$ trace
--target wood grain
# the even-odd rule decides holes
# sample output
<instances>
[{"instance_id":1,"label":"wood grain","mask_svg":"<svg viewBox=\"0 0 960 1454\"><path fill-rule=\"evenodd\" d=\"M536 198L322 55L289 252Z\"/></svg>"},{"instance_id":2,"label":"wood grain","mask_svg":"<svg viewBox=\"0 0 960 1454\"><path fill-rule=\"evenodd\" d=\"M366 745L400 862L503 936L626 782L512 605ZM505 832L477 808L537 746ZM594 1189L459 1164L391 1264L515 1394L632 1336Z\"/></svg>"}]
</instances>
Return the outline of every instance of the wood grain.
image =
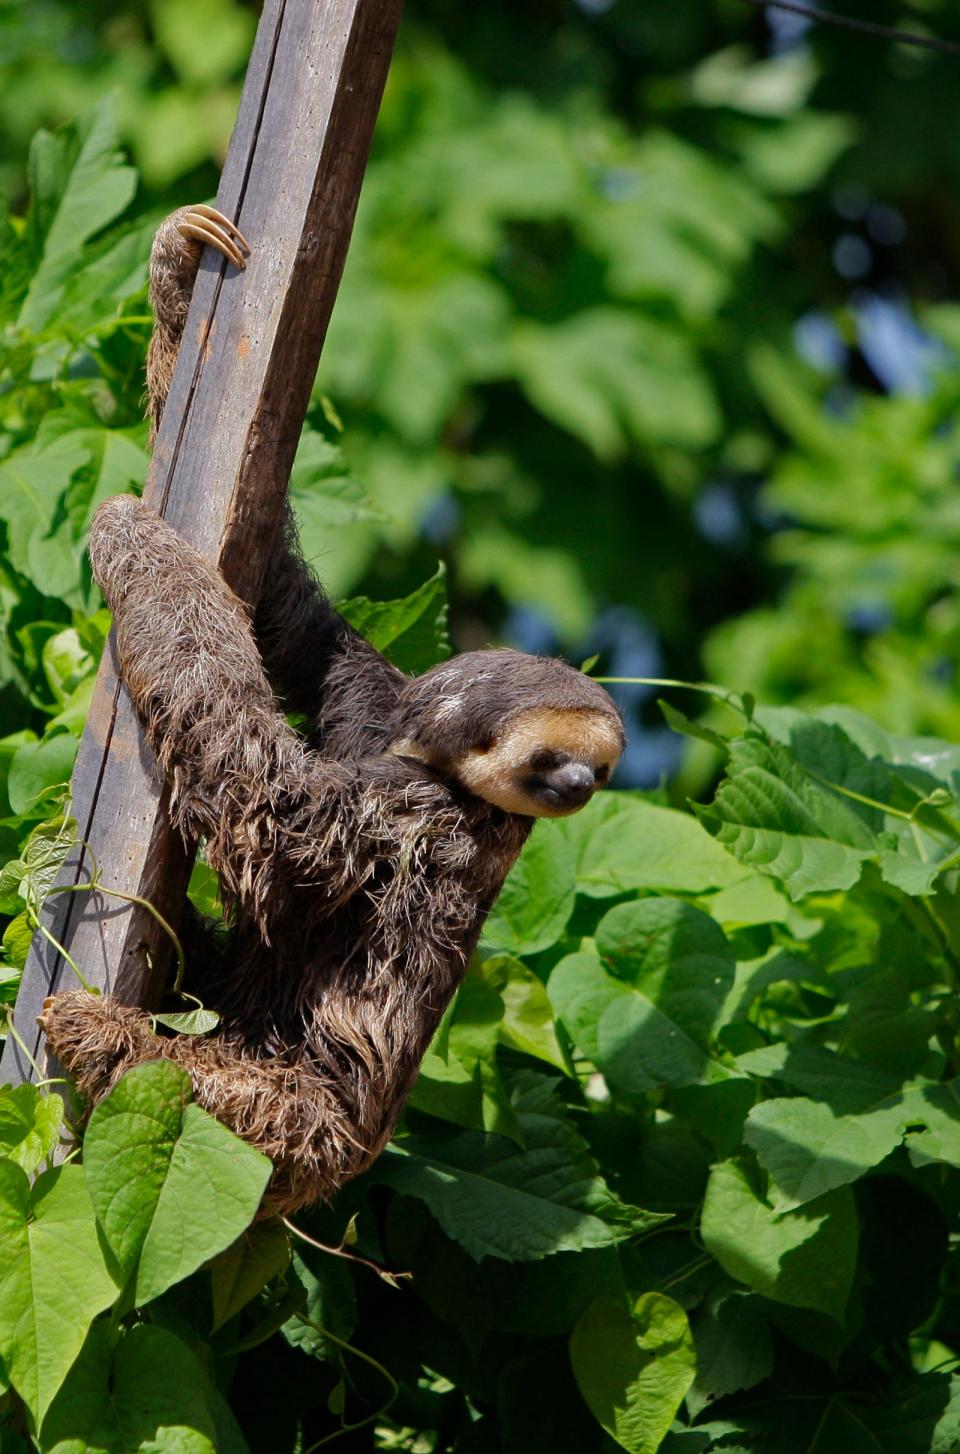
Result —
<instances>
[{"instance_id":1,"label":"wood grain","mask_svg":"<svg viewBox=\"0 0 960 1454\"><path fill-rule=\"evenodd\" d=\"M254 605L277 534L286 487L347 251L360 189L400 13L401 0L266 0L215 205L236 221L254 249L242 275L207 248L203 256L183 340L144 495L206 557L217 562L235 592ZM60 884L86 882L94 860L106 886L147 899L176 924L182 908L192 855L170 829L165 790L117 673L111 638L99 675L73 778L71 799L85 845L67 864ZM54 938L67 947L90 983L134 1005L155 1005L169 965L169 940L148 912L100 893L51 896L43 918ZM77 986L72 971L48 941L34 938L13 1020L34 1059L43 1067L45 1051L36 1020L46 994ZM0 1066L0 1082L36 1078L28 1058L10 1036Z\"/></svg>"}]
</instances>

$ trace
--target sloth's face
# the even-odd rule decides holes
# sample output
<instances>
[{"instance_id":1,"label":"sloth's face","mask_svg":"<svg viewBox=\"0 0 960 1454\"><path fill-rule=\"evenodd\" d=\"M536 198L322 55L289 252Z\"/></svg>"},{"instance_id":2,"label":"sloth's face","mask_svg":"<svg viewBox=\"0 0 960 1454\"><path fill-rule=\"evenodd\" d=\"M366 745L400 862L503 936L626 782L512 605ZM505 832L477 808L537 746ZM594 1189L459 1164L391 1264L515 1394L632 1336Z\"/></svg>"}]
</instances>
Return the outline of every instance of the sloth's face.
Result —
<instances>
[{"instance_id":1,"label":"sloth's face","mask_svg":"<svg viewBox=\"0 0 960 1454\"><path fill-rule=\"evenodd\" d=\"M504 648L465 653L409 681L399 706L391 752L401 757L421 761L481 799L512 814L535 817L561 817L579 810L611 776L624 746L623 726L616 708L601 686L561 660L531 656Z\"/></svg>"},{"instance_id":2,"label":"sloth's face","mask_svg":"<svg viewBox=\"0 0 960 1454\"><path fill-rule=\"evenodd\" d=\"M492 741L470 749L452 768L457 778L471 793L508 812L533 817L562 817L581 809L610 778L624 745L619 723L610 714L584 709L534 709L515 715Z\"/></svg>"}]
</instances>

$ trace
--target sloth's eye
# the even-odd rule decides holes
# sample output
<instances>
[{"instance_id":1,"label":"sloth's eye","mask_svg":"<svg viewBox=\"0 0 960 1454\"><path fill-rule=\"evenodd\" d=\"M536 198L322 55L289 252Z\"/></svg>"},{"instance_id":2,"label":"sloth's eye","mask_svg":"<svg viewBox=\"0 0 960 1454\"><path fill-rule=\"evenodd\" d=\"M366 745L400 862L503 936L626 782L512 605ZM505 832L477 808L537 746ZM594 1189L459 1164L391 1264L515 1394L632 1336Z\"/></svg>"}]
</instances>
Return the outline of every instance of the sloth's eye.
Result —
<instances>
[{"instance_id":1,"label":"sloth's eye","mask_svg":"<svg viewBox=\"0 0 960 1454\"><path fill-rule=\"evenodd\" d=\"M594 778L597 783L604 783L609 779L610 773L609 765L603 764L595 769L594 774Z\"/></svg>"},{"instance_id":2,"label":"sloth's eye","mask_svg":"<svg viewBox=\"0 0 960 1454\"><path fill-rule=\"evenodd\" d=\"M545 772L560 766L563 760L560 754L554 751L542 750L532 754L529 763L530 768L535 772L540 773Z\"/></svg>"}]
</instances>

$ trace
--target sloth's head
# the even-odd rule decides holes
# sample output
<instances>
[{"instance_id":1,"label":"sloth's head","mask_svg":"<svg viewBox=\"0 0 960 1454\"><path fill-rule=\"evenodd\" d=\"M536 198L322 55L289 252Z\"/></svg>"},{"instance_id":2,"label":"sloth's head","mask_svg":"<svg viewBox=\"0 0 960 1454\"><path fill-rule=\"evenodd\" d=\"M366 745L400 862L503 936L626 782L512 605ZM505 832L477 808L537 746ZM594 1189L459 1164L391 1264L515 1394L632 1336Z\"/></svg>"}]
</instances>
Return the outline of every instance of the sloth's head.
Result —
<instances>
[{"instance_id":1,"label":"sloth's head","mask_svg":"<svg viewBox=\"0 0 960 1454\"><path fill-rule=\"evenodd\" d=\"M596 683L562 661L536 657L509 650L491 650L463 654L413 680L405 689L390 750L397 756L418 760L460 784L470 793L510 813L539 817L561 817L580 809L611 776L625 743L621 717L607 693Z\"/></svg>"}]
</instances>

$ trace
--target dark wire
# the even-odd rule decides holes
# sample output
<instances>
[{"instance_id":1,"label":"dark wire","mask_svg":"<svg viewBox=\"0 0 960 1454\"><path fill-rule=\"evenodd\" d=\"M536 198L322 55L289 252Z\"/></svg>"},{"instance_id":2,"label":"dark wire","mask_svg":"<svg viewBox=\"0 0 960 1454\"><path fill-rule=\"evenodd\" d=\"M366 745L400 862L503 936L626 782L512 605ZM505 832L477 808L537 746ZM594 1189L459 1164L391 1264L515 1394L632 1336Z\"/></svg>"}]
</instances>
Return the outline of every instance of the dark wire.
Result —
<instances>
[{"instance_id":1,"label":"dark wire","mask_svg":"<svg viewBox=\"0 0 960 1454\"><path fill-rule=\"evenodd\" d=\"M940 53L960 56L960 44L894 28L836 13L792 0L744 0L745 3L759 9L775 8L799 15L811 20L922 48Z\"/></svg>"}]
</instances>

